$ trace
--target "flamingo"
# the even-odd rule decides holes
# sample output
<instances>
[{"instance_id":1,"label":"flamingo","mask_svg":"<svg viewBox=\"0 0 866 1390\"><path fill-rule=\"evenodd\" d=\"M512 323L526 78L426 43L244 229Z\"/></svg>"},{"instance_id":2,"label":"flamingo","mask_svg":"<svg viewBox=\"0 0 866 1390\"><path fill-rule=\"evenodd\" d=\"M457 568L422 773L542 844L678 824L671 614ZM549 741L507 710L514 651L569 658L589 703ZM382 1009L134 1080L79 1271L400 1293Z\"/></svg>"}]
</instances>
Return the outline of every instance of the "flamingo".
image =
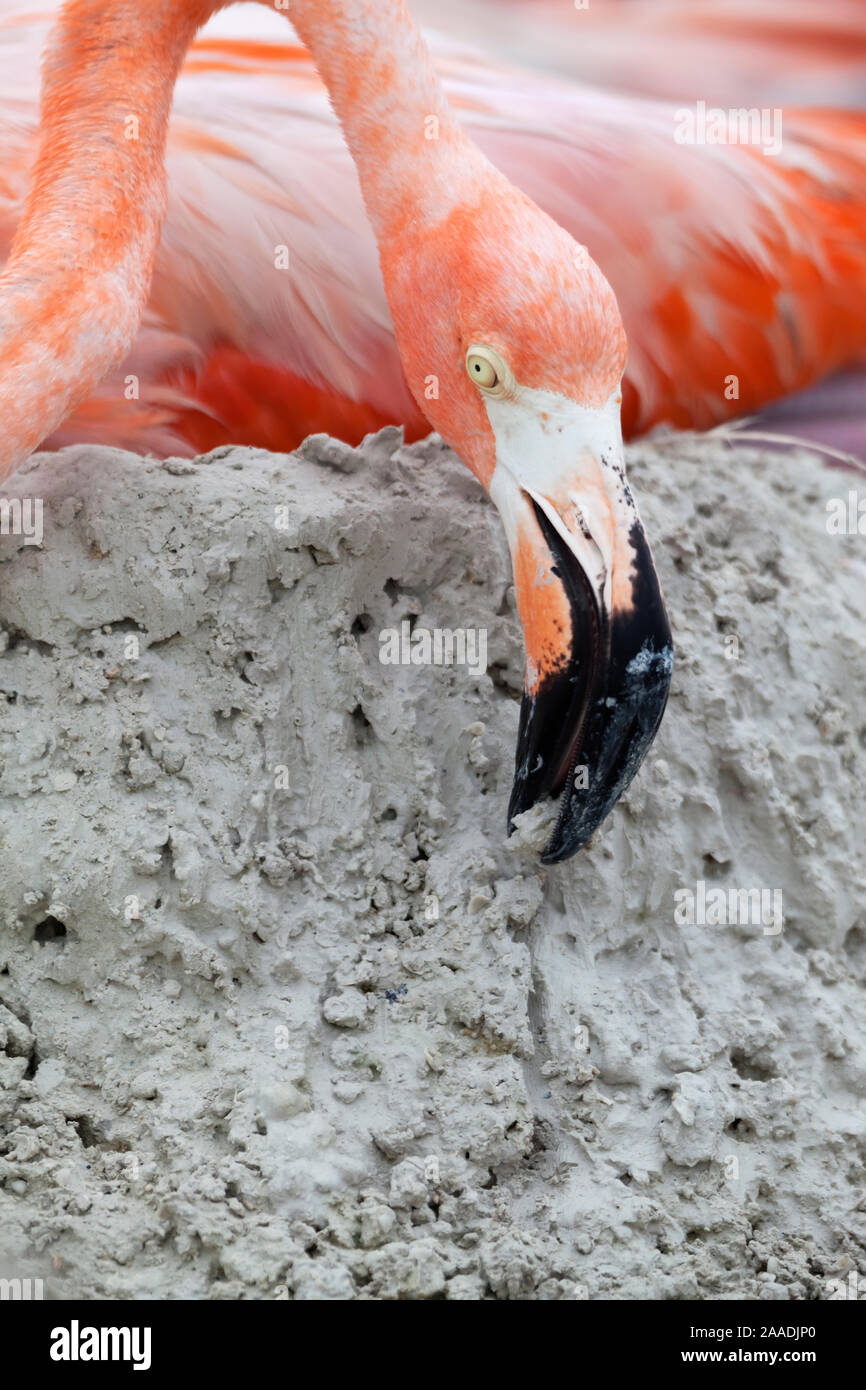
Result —
<instances>
[{"instance_id":1,"label":"flamingo","mask_svg":"<svg viewBox=\"0 0 866 1390\"><path fill-rule=\"evenodd\" d=\"M337 150L311 63L296 47L210 40L192 51L181 85L219 76L228 84L192 129L180 103L169 153L199 171L199 216L175 194L161 249L167 198L164 165L173 92L196 34L223 0L68 0L54 26L44 71L39 150L0 286L0 478L37 447L122 429L116 386L98 388L113 371L141 362L148 390L126 417L139 441L200 447L207 430L290 448L313 422L348 435L396 419L418 435L432 424L482 482L500 511L511 552L527 654L510 821L548 795L559 798L558 816L541 860L557 863L584 845L639 768L663 715L672 670L672 640L657 575L624 468L622 436L661 422L700 427L798 388L863 355L866 254L861 233L866 195L862 116L836 112L786 113L785 155L774 165L749 146L697 148L673 144L669 109L476 66L463 56L444 61L448 94L403 0L281 0L326 89L352 156L368 223L357 216L356 190L338 159L329 171L345 201L322 218L343 258L337 275L295 281L288 313L265 281L261 217L269 197L288 222L304 204L288 181L292 156L265 133L283 103L323 157ZM375 247L389 312L368 288ZM26 139L12 152L10 186L27 171ZM231 178L240 196L235 210L214 192L219 178ZM318 267L321 225L306 232L307 259ZM722 389L732 370L741 388L734 397ZM625 381L626 321L632 351Z\"/></svg>"},{"instance_id":2,"label":"flamingo","mask_svg":"<svg viewBox=\"0 0 866 1390\"><path fill-rule=\"evenodd\" d=\"M403 423L410 441L428 432L431 423L406 388L382 284L375 238L365 215L355 171L308 52L281 36L287 25L267 6L232 7L196 42L179 78L168 142L169 204L146 313L132 353L41 444L52 449L74 442L113 443L141 452L192 453L233 441L290 451L309 433L325 429L353 443L385 423ZM859 113L801 111L785 105L785 151L773 161L746 147L688 147L671 143L676 108L553 81L468 53L464 45L436 38L432 50L451 105L492 161L591 252L615 290L629 341L622 419L627 439L660 423L703 429L795 392L862 354L864 119ZM617 51L628 75L636 66L634 28L650 47L657 85L675 82L659 53L673 48L678 13L690 63L708 30L716 73L713 100L755 100L756 79L744 80L719 37L733 31L749 72L767 56L768 23L774 53L786 34L782 10L796 34L782 56L809 46L819 79L848 91L866 66L866 26L846 0L830 0L816 13L809 0L771 0L750 24L742 0L712 0L695 13L680 0L617 0L554 27L556 58L577 23L583 63L610 66ZM19 0L0 0L0 260L8 249L24 201L37 122L37 59L55 0L23 16ZM489 46L507 44L510 0L483 29ZM292 273L275 276L272 256L277 242L291 246ZM613 50L610 28L621 13L625 40ZM455 11L488 18L491 0ZM738 380L732 393L721 385L732 371ZM124 385L131 376L138 385L132 400ZM860 422L846 445L858 447Z\"/></svg>"}]
</instances>

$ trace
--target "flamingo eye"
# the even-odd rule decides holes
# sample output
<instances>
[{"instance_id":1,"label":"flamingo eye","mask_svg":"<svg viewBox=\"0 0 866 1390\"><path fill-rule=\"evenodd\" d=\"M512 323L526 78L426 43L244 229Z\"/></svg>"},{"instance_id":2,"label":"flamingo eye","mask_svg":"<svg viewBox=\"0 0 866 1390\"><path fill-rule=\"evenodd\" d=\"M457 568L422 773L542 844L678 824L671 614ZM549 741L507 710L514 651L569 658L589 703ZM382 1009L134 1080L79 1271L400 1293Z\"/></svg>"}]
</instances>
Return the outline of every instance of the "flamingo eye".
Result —
<instances>
[{"instance_id":1,"label":"flamingo eye","mask_svg":"<svg viewBox=\"0 0 866 1390\"><path fill-rule=\"evenodd\" d=\"M472 353L467 358L467 369L472 380L478 385L486 389L490 389L496 386L498 379L496 371L492 363L484 356L478 353Z\"/></svg>"},{"instance_id":2,"label":"flamingo eye","mask_svg":"<svg viewBox=\"0 0 866 1390\"><path fill-rule=\"evenodd\" d=\"M485 345L472 344L467 351L465 365L468 376L485 394L504 395L513 381L512 375L505 361L497 351Z\"/></svg>"}]
</instances>

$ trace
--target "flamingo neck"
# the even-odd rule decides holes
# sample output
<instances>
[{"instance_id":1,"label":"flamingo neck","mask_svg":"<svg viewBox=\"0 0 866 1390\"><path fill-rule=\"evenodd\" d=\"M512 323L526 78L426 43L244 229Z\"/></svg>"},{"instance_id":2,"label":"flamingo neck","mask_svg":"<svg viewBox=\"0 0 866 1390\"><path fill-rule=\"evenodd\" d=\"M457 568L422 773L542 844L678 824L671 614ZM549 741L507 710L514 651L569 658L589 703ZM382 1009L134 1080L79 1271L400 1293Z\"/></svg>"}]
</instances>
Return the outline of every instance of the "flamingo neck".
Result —
<instances>
[{"instance_id":1,"label":"flamingo neck","mask_svg":"<svg viewBox=\"0 0 866 1390\"><path fill-rule=\"evenodd\" d=\"M7 476L124 358L132 343L147 299L166 203L164 156L173 91L184 57L197 31L227 0L67 0L52 34L44 68L39 149L32 184L7 265L0 277L0 481ZM259 0L287 14L316 61L356 163L367 209L381 246L407 225L444 216L464 195L483 158L463 134L444 97L425 46L403 0Z\"/></svg>"},{"instance_id":2,"label":"flamingo neck","mask_svg":"<svg viewBox=\"0 0 866 1390\"><path fill-rule=\"evenodd\" d=\"M291 22L312 55L329 95L356 165L367 211L381 246L413 220L434 223L467 198L487 162L465 134L446 99L425 44L404 0L281 0L289 5Z\"/></svg>"}]
</instances>

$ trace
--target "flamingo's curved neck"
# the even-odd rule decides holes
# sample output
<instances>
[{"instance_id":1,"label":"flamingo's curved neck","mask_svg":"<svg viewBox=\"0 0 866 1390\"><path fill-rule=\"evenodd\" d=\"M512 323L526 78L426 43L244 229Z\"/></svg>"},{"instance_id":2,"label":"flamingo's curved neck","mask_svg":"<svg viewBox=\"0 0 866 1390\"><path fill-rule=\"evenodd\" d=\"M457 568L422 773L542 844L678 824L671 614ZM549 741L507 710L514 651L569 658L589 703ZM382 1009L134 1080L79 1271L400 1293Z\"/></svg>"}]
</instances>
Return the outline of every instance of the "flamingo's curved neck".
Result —
<instances>
[{"instance_id":1,"label":"flamingo's curved neck","mask_svg":"<svg viewBox=\"0 0 866 1390\"><path fill-rule=\"evenodd\" d=\"M230 0L67 0L51 38L44 71L40 146L30 193L0 285L0 480L8 475L125 356L135 335L147 297L165 208L164 154L173 89L187 51L198 29ZM462 198L482 156L466 139L444 98L426 48L402 0L259 0L286 13L313 54L357 165L367 208L380 243L417 219L436 220Z\"/></svg>"},{"instance_id":2,"label":"flamingo's curved neck","mask_svg":"<svg viewBox=\"0 0 866 1390\"><path fill-rule=\"evenodd\" d=\"M434 222L463 199L486 161L464 133L445 98L425 44L403 0L288 0L290 18L303 42L309 48L328 91L358 171L367 210L380 244L409 217Z\"/></svg>"}]
</instances>

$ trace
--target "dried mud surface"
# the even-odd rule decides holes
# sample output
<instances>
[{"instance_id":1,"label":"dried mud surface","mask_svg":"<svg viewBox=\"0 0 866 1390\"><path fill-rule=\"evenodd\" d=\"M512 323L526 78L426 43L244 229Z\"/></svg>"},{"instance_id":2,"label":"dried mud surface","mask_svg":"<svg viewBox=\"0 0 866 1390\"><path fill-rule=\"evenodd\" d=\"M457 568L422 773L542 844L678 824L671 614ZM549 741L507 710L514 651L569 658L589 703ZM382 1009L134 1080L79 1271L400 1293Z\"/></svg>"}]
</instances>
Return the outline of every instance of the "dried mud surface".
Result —
<instances>
[{"instance_id":1,"label":"dried mud surface","mask_svg":"<svg viewBox=\"0 0 866 1390\"><path fill-rule=\"evenodd\" d=\"M866 1275L866 931L863 844L866 725L862 539L827 535L825 501L851 484L810 457L728 451L712 440L662 440L631 451L630 472L663 580L678 652L665 723L640 777L589 848L568 865L541 871L530 844L504 840L523 653L499 519L472 478L435 438L408 449L388 430L355 450L318 437L291 459L243 449L165 463L84 447L32 460L5 493L45 499L44 544L4 537L0 561L0 1275L43 1277L47 1297L380 1299L823 1298L855 1267ZM489 670L381 665L378 633L402 622L487 630ZM678 925L674 893L697 884L783 892L784 928Z\"/></svg>"}]
</instances>

